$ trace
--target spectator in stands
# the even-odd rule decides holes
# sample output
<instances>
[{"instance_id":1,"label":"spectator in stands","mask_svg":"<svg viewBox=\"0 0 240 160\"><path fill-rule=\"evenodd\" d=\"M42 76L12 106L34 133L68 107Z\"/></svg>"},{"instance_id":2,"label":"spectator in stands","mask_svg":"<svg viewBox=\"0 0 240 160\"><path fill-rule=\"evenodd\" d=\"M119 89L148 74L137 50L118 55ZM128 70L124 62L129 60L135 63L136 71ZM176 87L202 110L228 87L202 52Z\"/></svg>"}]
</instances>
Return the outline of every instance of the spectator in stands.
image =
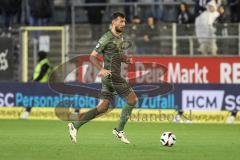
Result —
<instances>
[{"instance_id":1,"label":"spectator in stands","mask_svg":"<svg viewBox=\"0 0 240 160\"><path fill-rule=\"evenodd\" d=\"M196 1L195 10L195 17L198 17L201 13L205 11L208 3L212 1L215 1L217 8L221 6L222 2L222 0L198 0Z\"/></svg>"},{"instance_id":2,"label":"spectator in stands","mask_svg":"<svg viewBox=\"0 0 240 160\"><path fill-rule=\"evenodd\" d=\"M49 21L52 16L53 12L53 1L49 0L29 0L30 15L29 20L29 24L33 26L45 26L49 24Z\"/></svg>"},{"instance_id":3,"label":"spectator in stands","mask_svg":"<svg viewBox=\"0 0 240 160\"><path fill-rule=\"evenodd\" d=\"M18 18L20 17L21 17L21 6L22 0L1 0L0 3L0 5L4 19L4 26L6 29L10 29L13 25L14 17L17 15ZM18 19L18 22L20 23L20 20Z\"/></svg>"},{"instance_id":4,"label":"spectator in stands","mask_svg":"<svg viewBox=\"0 0 240 160\"><path fill-rule=\"evenodd\" d=\"M147 19L147 23L144 29L145 33L144 34L144 44L141 46L143 47L142 52L144 54L153 54L157 53L157 49L159 45L157 41L153 39L155 38L153 37L157 37L158 36L158 32L157 27L155 24L155 21L153 16L149 16Z\"/></svg>"},{"instance_id":5,"label":"spectator in stands","mask_svg":"<svg viewBox=\"0 0 240 160\"><path fill-rule=\"evenodd\" d=\"M200 45L199 51L204 55L210 53L213 55L216 55L218 49L216 44L215 33L216 29L214 26L214 24L219 15L219 14L217 11L217 5L215 1L212 1L207 4L207 10L203 12L200 16L198 16L195 22L196 32L197 37Z\"/></svg>"},{"instance_id":6,"label":"spectator in stands","mask_svg":"<svg viewBox=\"0 0 240 160\"><path fill-rule=\"evenodd\" d=\"M130 31L130 37L134 42L136 48L136 52L138 53L140 52L139 49L141 45L141 40L139 40L139 36L140 38L142 34L142 28L141 21L140 17L136 16L134 16L131 22Z\"/></svg>"},{"instance_id":7,"label":"spectator in stands","mask_svg":"<svg viewBox=\"0 0 240 160\"><path fill-rule=\"evenodd\" d=\"M135 37L139 35L141 31L141 20L139 16L134 16L131 21L132 25L131 26L131 32L132 36L130 37Z\"/></svg>"},{"instance_id":8,"label":"spectator in stands","mask_svg":"<svg viewBox=\"0 0 240 160\"><path fill-rule=\"evenodd\" d=\"M240 22L240 0L228 0L228 4L230 9L231 22L233 23Z\"/></svg>"},{"instance_id":9,"label":"spectator in stands","mask_svg":"<svg viewBox=\"0 0 240 160\"><path fill-rule=\"evenodd\" d=\"M191 35L192 33L192 26L188 24L192 22L192 16L189 11L188 9L188 5L184 2L179 5L179 9L176 21L176 22L181 25L177 25L177 34L178 36L182 36ZM187 42L186 44L186 40L183 40L181 39L177 41L177 52L181 54L184 54L189 53L189 47ZM183 24L185 25L182 25Z\"/></svg>"},{"instance_id":10,"label":"spectator in stands","mask_svg":"<svg viewBox=\"0 0 240 160\"><path fill-rule=\"evenodd\" d=\"M218 36L228 36L228 24L226 23L227 21L225 13L225 10L223 6L221 6L218 8L219 16L217 19L217 22L218 24L216 28L217 28L217 31L216 32ZM219 46L226 46L224 47L226 50L229 46L228 41L225 40L227 39L218 39L217 41L217 45ZM218 49L218 53L220 54L224 54L224 52L223 47L221 47ZM232 41L229 42L232 43Z\"/></svg>"},{"instance_id":11,"label":"spectator in stands","mask_svg":"<svg viewBox=\"0 0 240 160\"><path fill-rule=\"evenodd\" d=\"M226 23L227 19L225 14L225 10L223 6L221 6L218 8L219 16L217 19L217 22L220 23Z\"/></svg>"},{"instance_id":12,"label":"spectator in stands","mask_svg":"<svg viewBox=\"0 0 240 160\"><path fill-rule=\"evenodd\" d=\"M90 23L91 27L92 35L92 39L95 40L99 39L101 32L101 28L100 24L102 24L102 20L105 9L105 6L90 6L85 8L87 12L88 22ZM106 3L106 0L85 0L85 3L89 4L94 3Z\"/></svg>"},{"instance_id":13,"label":"spectator in stands","mask_svg":"<svg viewBox=\"0 0 240 160\"><path fill-rule=\"evenodd\" d=\"M39 51L38 54L38 64L35 66L33 76L33 82L43 83L47 83L49 78L49 75L52 70L52 68L50 64L48 59L47 54L45 51ZM23 113L21 114L21 118L24 119L28 119L29 115L31 111L32 107L27 107Z\"/></svg>"},{"instance_id":14,"label":"spectator in stands","mask_svg":"<svg viewBox=\"0 0 240 160\"><path fill-rule=\"evenodd\" d=\"M188 5L187 4L183 2L184 3L181 3L179 7L179 11L177 19L178 24L187 24L191 22L191 15L188 9Z\"/></svg>"}]
</instances>

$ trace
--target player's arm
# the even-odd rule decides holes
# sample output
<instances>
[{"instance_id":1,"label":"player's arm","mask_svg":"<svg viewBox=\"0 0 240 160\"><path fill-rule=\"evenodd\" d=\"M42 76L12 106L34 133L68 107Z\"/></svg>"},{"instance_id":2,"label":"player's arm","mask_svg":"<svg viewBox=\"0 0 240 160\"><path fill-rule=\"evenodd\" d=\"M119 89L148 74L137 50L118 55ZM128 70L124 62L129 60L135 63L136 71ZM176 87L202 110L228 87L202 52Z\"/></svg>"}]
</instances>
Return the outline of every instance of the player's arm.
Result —
<instances>
[{"instance_id":1,"label":"player's arm","mask_svg":"<svg viewBox=\"0 0 240 160\"><path fill-rule=\"evenodd\" d=\"M105 77L106 76L111 75L111 71L109 70L104 69L102 65L97 56L98 54L94 49L90 55L90 60L93 65L100 71L99 74L99 76Z\"/></svg>"}]
</instances>

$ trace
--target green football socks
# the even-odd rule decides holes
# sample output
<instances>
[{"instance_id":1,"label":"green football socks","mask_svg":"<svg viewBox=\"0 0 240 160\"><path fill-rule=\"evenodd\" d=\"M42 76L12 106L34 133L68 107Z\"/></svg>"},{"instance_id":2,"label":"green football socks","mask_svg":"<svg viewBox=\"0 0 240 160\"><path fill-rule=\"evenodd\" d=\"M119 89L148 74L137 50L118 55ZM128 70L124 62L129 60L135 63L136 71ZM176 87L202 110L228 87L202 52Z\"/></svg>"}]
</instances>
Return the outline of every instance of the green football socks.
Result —
<instances>
[{"instance_id":1,"label":"green football socks","mask_svg":"<svg viewBox=\"0 0 240 160\"><path fill-rule=\"evenodd\" d=\"M95 109L92 109L87 112L81 117L79 121L75 122L73 122L74 127L77 129L78 129L84 124L93 119L97 116L101 114L102 113L98 111L97 108L93 108Z\"/></svg>"},{"instance_id":2,"label":"green football socks","mask_svg":"<svg viewBox=\"0 0 240 160\"><path fill-rule=\"evenodd\" d=\"M133 106L131 106L127 104L122 110L120 117L119 125L118 126L117 130L119 131L123 131L124 127L128 120L131 115L133 108L136 108Z\"/></svg>"},{"instance_id":3,"label":"green football socks","mask_svg":"<svg viewBox=\"0 0 240 160\"><path fill-rule=\"evenodd\" d=\"M84 124L88 122L96 117L102 113L98 111L97 108L93 108L95 109L92 109L87 112L81 117L79 121L73 122L74 127L77 129L78 129ZM120 117L120 119L119 124L117 128L118 131L122 131L124 128L124 127L128 120L131 115L133 108L135 108L134 106L126 105L122 110Z\"/></svg>"}]
</instances>

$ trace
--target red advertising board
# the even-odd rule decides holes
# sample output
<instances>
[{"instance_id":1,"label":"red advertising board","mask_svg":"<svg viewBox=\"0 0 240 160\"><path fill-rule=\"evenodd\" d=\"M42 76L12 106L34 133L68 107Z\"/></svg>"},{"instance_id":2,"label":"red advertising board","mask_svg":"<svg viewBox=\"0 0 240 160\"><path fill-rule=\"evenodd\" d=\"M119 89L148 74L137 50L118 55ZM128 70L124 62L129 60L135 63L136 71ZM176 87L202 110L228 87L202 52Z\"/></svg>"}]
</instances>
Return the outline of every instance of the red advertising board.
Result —
<instances>
[{"instance_id":1,"label":"red advertising board","mask_svg":"<svg viewBox=\"0 0 240 160\"><path fill-rule=\"evenodd\" d=\"M133 58L134 64L128 65L123 65L123 76L131 81L138 83L154 83L159 82L163 80L170 83L196 83L200 84L217 83L225 84L227 83L232 84L236 84L240 83L240 57L183 57L166 57L138 56ZM89 82L97 82L101 79L97 75L98 71L94 68L87 57L82 57L79 62L80 68L78 72L78 79L82 81Z\"/></svg>"}]
</instances>

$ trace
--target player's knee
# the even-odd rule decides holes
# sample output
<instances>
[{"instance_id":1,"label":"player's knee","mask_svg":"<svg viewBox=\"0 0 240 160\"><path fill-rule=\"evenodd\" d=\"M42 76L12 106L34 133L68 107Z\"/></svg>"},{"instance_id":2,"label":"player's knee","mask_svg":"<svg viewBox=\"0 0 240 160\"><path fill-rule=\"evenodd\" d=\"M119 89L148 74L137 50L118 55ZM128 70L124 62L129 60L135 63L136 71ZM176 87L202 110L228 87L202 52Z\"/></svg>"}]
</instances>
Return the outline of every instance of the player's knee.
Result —
<instances>
[{"instance_id":1,"label":"player's knee","mask_svg":"<svg viewBox=\"0 0 240 160\"><path fill-rule=\"evenodd\" d=\"M110 102L107 100L102 100L104 101L100 101L99 106L98 104L97 108L100 113L104 113L108 111L109 106Z\"/></svg>"},{"instance_id":2,"label":"player's knee","mask_svg":"<svg viewBox=\"0 0 240 160\"><path fill-rule=\"evenodd\" d=\"M130 100L128 100L128 105L136 107L136 106L138 102L138 98L136 97Z\"/></svg>"},{"instance_id":3,"label":"player's knee","mask_svg":"<svg viewBox=\"0 0 240 160\"><path fill-rule=\"evenodd\" d=\"M108 106L98 106L97 108L100 113L104 113L108 111Z\"/></svg>"}]
</instances>

